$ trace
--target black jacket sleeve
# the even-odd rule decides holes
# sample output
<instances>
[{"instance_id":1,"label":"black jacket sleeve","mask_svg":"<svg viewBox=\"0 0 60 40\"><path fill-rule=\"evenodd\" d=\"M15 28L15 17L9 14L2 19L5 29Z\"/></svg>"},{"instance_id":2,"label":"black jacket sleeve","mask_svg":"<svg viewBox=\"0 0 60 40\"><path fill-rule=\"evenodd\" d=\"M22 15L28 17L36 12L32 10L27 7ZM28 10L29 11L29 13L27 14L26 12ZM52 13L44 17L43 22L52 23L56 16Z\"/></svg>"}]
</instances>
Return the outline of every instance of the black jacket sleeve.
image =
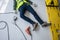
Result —
<instances>
[{"instance_id":1,"label":"black jacket sleeve","mask_svg":"<svg viewBox=\"0 0 60 40\"><path fill-rule=\"evenodd\" d=\"M31 4L33 4L33 2L29 0L26 1L29 2Z\"/></svg>"},{"instance_id":2,"label":"black jacket sleeve","mask_svg":"<svg viewBox=\"0 0 60 40\"><path fill-rule=\"evenodd\" d=\"M13 9L16 10L17 4L16 0L14 0L14 2Z\"/></svg>"}]
</instances>

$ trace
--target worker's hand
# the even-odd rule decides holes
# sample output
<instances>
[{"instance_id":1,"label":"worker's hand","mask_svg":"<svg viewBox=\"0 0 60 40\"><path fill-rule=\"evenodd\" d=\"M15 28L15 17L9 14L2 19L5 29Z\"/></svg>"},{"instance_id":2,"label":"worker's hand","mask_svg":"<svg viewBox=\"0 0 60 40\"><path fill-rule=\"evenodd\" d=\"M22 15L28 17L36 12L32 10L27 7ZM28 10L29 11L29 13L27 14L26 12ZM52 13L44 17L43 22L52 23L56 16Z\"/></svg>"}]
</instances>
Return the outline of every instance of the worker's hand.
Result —
<instances>
[{"instance_id":1,"label":"worker's hand","mask_svg":"<svg viewBox=\"0 0 60 40\"><path fill-rule=\"evenodd\" d=\"M33 3L33 6L35 7L39 6L37 4Z\"/></svg>"}]
</instances>

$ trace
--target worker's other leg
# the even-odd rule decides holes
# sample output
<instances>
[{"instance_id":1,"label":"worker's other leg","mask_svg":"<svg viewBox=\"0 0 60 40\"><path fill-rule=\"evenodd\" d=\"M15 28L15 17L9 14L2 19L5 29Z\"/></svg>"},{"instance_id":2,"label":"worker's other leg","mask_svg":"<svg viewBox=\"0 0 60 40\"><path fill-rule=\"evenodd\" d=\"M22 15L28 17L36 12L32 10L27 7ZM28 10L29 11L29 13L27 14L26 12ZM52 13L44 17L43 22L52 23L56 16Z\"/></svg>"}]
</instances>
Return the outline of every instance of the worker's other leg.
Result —
<instances>
[{"instance_id":1,"label":"worker's other leg","mask_svg":"<svg viewBox=\"0 0 60 40\"><path fill-rule=\"evenodd\" d=\"M19 12L20 10L20 17L26 21L32 24L33 26L34 24L33 30L35 30L38 24L37 23L33 21L29 18L24 15L26 10L25 8L26 6L27 5L20 7Z\"/></svg>"},{"instance_id":2,"label":"worker's other leg","mask_svg":"<svg viewBox=\"0 0 60 40\"><path fill-rule=\"evenodd\" d=\"M41 19L34 10L29 4L27 9L30 13L31 11L31 15L32 13L33 15L37 21L41 24L45 23L43 21L42 19L41 21Z\"/></svg>"},{"instance_id":3,"label":"worker's other leg","mask_svg":"<svg viewBox=\"0 0 60 40\"><path fill-rule=\"evenodd\" d=\"M44 22L37 14L34 10L29 4L27 10L31 12L37 21L43 26L49 26L50 24L51 23Z\"/></svg>"}]
</instances>

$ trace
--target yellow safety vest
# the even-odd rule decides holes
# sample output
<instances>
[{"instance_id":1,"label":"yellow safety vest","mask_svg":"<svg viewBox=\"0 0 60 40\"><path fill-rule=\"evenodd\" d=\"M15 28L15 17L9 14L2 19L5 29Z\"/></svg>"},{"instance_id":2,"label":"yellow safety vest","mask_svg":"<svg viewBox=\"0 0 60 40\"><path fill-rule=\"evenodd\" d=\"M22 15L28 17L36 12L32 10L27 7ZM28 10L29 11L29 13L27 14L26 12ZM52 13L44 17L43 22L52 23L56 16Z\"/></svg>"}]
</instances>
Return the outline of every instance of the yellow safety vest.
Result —
<instances>
[{"instance_id":1,"label":"yellow safety vest","mask_svg":"<svg viewBox=\"0 0 60 40\"><path fill-rule=\"evenodd\" d=\"M18 8L20 7L24 4L22 3L26 3L28 4L30 3L25 0L21 1L22 0L16 0L17 4L16 10L20 9Z\"/></svg>"}]
</instances>

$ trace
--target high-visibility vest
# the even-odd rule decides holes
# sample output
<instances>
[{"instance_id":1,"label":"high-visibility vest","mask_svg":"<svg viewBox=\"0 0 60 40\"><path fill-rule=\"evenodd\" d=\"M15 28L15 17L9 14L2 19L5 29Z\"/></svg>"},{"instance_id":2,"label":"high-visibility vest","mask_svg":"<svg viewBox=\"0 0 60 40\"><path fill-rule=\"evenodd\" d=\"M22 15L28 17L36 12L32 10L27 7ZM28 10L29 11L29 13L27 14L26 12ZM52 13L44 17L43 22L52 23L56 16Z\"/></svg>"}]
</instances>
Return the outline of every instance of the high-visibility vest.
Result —
<instances>
[{"instance_id":1,"label":"high-visibility vest","mask_svg":"<svg viewBox=\"0 0 60 40\"><path fill-rule=\"evenodd\" d=\"M21 1L23 0L16 0L17 4L16 10L20 9L18 8L20 7L25 3L29 4L30 3L25 0Z\"/></svg>"}]
</instances>

